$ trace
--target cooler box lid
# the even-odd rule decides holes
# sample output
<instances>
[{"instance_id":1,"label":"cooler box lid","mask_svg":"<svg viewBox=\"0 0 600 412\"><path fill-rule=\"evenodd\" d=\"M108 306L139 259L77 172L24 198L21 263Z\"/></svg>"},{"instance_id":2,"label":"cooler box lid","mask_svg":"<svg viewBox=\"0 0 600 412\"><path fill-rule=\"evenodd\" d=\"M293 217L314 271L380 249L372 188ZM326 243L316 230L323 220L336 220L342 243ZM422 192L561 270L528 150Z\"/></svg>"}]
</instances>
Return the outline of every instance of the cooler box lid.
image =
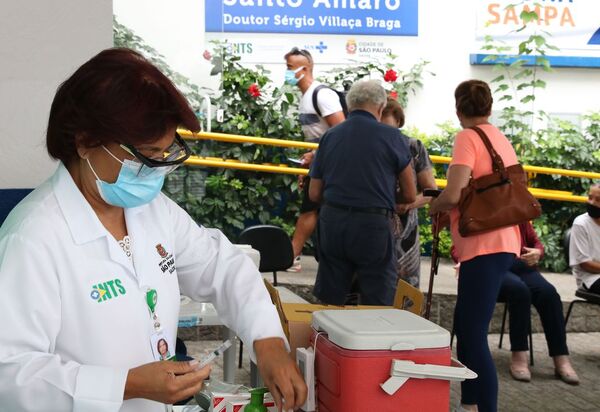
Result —
<instances>
[{"instance_id":1,"label":"cooler box lid","mask_svg":"<svg viewBox=\"0 0 600 412\"><path fill-rule=\"evenodd\" d=\"M328 310L318 311L313 314L312 326L315 330L326 332L330 341L343 348L355 350L408 350L449 347L450 341L450 335L448 331L429 321L408 311L396 309L377 309L373 310Z\"/></svg>"}]
</instances>

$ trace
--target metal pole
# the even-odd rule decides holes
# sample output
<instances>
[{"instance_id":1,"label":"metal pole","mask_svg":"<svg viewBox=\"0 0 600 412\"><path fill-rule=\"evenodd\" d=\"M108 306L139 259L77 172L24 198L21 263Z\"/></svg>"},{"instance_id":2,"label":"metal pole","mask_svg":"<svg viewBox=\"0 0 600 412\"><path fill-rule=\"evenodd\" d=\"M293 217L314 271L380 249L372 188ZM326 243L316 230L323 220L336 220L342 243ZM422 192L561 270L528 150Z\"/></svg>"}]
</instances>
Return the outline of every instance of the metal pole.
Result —
<instances>
[{"instance_id":1,"label":"metal pole","mask_svg":"<svg viewBox=\"0 0 600 412\"><path fill-rule=\"evenodd\" d=\"M431 264L428 291L426 302L426 307L424 317L429 320L430 317L430 311L432 299L434 276L437 275L439 260L439 234L440 230L439 225L440 213L437 213L432 220L432 235L433 233L431 256Z\"/></svg>"}]
</instances>

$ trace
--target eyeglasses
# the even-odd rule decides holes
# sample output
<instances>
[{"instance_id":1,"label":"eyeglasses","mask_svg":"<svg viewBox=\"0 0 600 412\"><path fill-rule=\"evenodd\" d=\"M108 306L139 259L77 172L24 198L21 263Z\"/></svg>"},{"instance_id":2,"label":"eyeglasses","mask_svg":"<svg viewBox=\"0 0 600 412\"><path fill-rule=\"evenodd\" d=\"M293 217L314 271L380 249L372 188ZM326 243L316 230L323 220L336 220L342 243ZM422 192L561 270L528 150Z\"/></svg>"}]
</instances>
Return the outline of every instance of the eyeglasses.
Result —
<instances>
[{"instance_id":1,"label":"eyeglasses","mask_svg":"<svg viewBox=\"0 0 600 412\"><path fill-rule=\"evenodd\" d=\"M169 173L179 167L183 162L189 158L191 154L191 150L187 144L179 134L175 132L175 138L172 144L166 149L163 152L151 157L147 156L142 153L132 145L128 144L122 144L119 146L133 156L141 163L139 173L141 175L150 174L154 168L168 168L168 171L161 169L165 174Z\"/></svg>"}]
</instances>

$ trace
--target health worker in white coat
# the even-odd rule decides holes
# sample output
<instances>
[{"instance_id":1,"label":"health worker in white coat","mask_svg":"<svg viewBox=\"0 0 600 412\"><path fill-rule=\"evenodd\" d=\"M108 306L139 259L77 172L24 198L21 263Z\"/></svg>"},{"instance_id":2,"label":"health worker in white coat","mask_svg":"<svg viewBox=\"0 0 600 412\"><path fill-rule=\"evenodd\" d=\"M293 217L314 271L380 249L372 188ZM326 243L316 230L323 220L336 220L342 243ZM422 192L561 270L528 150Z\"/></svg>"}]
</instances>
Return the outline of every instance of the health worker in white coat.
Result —
<instances>
[{"instance_id":1,"label":"health worker in white coat","mask_svg":"<svg viewBox=\"0 0 600 412\"><path fill-rule=\"evenodd\" d=\"M51 107L47 136L48 153L60 162L56 173L14 208L0 230L0 357L0 409L10 411L165 411L165 405L189 397L199 390L211 367L197 368L197 361L181 362L160 359L171 356L164 349L175 347L181 293L199 301L213 302L224 323L253 348L260 373L281 409L295 409L305 401L306 387L296 366L287 353L285 338L277 314L254 263L218 232L197 225L185 211L160 192L165 176L190 156L190 149L176 132L178 126L199 131L199 123L184 97L160 71L137 53L127 49L108 49L89 60L59 87Z\"/></svg>"}]
</instances>

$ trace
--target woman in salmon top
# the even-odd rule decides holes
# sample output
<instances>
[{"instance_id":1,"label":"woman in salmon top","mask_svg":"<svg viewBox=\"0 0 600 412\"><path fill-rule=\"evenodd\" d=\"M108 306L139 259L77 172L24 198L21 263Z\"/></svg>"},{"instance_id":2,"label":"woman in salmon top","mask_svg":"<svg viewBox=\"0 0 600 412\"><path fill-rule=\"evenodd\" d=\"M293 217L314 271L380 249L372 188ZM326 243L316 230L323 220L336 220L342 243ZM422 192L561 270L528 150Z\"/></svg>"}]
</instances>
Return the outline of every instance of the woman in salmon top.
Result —
<instances>
[{"instance_id":1,"label":"woman in salmon top","mask_svg":"<svg viewBox=\"0 0 600 412\"><path fill-rule=\"evenodd\" d=\"M496 411L498 386L496 370L487 342L487 333L502 280L520 250L520 234L517 225L463 238L458 232L459 211L457 207L462 189L467 186L470 178L477 178L492 173L492 160L483 142L473 127L479 127L488 137L506 167L518 163L515 151L506 137L488 121L493 100L488 84L479 80L470 80L461 83L455 90L456 112L463 130L456 135L452 158L447 177L447 187L431 205L431 215L449 210L453 243L460 267L455 318L458 359L477 374L479 378L464 381L462 385L461 404L457 411Z\"/></svg>"}]
</instances>

